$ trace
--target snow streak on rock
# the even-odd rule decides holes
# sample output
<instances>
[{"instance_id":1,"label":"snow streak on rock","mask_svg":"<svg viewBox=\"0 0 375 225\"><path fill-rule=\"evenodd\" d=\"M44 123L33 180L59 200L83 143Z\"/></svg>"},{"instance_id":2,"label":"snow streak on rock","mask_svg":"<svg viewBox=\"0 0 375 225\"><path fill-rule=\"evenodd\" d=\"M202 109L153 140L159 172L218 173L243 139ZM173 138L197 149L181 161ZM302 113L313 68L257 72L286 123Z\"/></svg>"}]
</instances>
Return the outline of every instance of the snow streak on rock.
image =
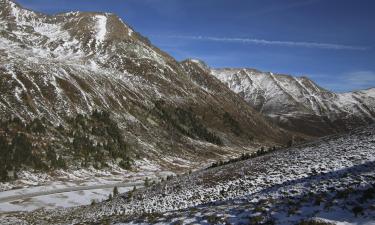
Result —
<instances>
[{"instance_id":1,"label":"snow streak on rock","mask_svg":"<svg viewBox=\"0 0 375 225\"><path fill-rule=\"evenodd\" d=\"M107 32L107 17L103 15L100 15L95 17L96 19L96 30L97 28L96 40L100 43L102 43L105 39Z\"/></svg>"}]
</instances>

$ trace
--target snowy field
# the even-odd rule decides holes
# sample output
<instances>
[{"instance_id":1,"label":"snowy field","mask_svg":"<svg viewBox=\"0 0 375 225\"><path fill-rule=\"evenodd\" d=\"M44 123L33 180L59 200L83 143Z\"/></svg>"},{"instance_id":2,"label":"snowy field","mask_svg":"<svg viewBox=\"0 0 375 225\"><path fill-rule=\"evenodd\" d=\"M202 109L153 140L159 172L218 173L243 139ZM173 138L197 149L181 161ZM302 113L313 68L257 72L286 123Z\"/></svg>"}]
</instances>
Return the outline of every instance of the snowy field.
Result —
<instances>
[{"instance_id":1,"label":"snowy field","mask_svg":"<svg viewBox=\"0 0 375 225\"><path fill-rule=\"evenodd\" d=\"M4 213L4 214L12 212L25 211L31 211L42 208L47 209L51 209L64 208L91 204L92 201L99 202L103 201L108 199L109 195L113 193L113 188L106 189L102 189L84 190L67 192L55 194L46 195L42 195L34 197L22 198L22 199L5 202L0 203L0 214ZM133 188L129 187L126 187L124 188L118 188L119 192L123 193L127 192ZM138 188L141 186L137 186Z\"/></svg>"},{"instance_id":2,"label":"snowy field","mask_svg":"<svg viewBox=\"0 0 375 225\"><path fill-rule=\"evenodd\" d=\"M112 193L114 187L117 186L120 193L124 193L130 190L135 186L138 188L143 186L144 180L147 177L150 181L164 179L168 176L175 174L168 171L162 171L153 165L148 161L137 161L137 167L141 167L140 172L130 172L117 167L108 168L108 171L100 171L93 168L67 171L58 171L53 175L32 173L27 171L20 174L20 179L11 183L0 183L2 190L0 193L0 215L23 211L32 211L38 209L52 209L72 207L76 206L89 205L93 201L100 202L108 199L109 194Z\"/></svg>"}]
</instances>

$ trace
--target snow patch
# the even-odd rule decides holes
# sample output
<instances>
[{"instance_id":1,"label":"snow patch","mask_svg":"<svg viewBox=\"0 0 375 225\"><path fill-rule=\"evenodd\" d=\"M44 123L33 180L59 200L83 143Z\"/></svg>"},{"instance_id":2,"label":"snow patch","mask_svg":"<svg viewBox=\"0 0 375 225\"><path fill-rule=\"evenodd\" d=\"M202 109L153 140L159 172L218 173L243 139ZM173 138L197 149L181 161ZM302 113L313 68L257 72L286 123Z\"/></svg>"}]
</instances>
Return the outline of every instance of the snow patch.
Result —
<instances>
[{"instance_id":1,"label":"snow patch","mask_svg":"<svg viewBox=\"0 0 375 225\"><path fill-rule=\"evenodd\" d=\"M96 17L95 15L96 21L96 29L97 33L96 36L96 40L100 43L102 43L105 39L107 32L107 17L103 15L97 15Z\"/></svg>"}]
</instances>

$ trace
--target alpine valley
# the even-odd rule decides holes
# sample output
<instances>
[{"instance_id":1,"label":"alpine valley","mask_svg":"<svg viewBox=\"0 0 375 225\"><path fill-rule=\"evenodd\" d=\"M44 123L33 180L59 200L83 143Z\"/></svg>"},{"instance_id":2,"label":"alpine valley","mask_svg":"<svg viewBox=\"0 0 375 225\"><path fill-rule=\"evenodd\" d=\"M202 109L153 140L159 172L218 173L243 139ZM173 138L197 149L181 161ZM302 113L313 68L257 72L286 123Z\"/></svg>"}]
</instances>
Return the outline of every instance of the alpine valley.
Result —
<instances>
[{"instance_id":1,"label":"alpine valley","mask_svg":"<svg viewBox=\"0 0 375 225\"><path fill-rule=\"evenodd\" d=\"M10 171L21 172L27 168L50 169L56 157L61 160L66 167L71 169L94 166L96 168L119 165L125 168L129 168L138 161L150 163L149 167L161 167L171 170L192 167L208 160L250 151L262 145L283 145L289 134L266 120L263 116L214 77L207 74L196 76L190 73L199 69L198 65L191 63L180 63L157 48L114 15L77 12L48 16L23 9L13 1L1 1L1 43L1 92L0 109L3 122L2 131L5 135L1 143L15 149L11 140L17 138L27 143L31 143L29 150L8 155L2 152L3 160L10 165L3 164L3 180ZM201 79L205 79L206 85L201 87L198 83ZM19 160L18 154L24 154Z\"/></svg>"},{"instance_id":2,"label":"alpine valley","mask_svg":"<svg viewBox=\"0 0 375 225\"><path fill-rule=\"evenodd\" d=\"M364 222L375 221L374 154L375 88L348 93L334 93L320 87L308 78L262 72L254 69L213 69L200 60L190 59L180 62L156 47L151 42L114 14L104 13L74 12L52 15L46 15L26 9L11 0L0 0L0 224L260 224L296 224L317 217L334 220L338 217L326 217L323 212L329 201L328 214L349 213L347 221L355 221L359 214ZM317 218L312 224L331 224ZM311 213L299 212L304 206ZM293 209L289 219L284 214Z\"/></svg>"}]
</instances>

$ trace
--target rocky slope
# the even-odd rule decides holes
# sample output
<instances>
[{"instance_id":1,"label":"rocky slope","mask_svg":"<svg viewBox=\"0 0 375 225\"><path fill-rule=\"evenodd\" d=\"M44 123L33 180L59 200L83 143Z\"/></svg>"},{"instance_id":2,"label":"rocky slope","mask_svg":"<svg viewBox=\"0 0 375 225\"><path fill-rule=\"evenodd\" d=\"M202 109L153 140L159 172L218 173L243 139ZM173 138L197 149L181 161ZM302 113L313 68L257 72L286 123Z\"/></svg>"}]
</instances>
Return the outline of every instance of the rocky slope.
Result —
<instances>
[{"instance_id":1,"label":"rocky slope","mask_svg":"<svg viewBox=\"0 0 375 225\"><path fill-rule=\"evenodd\" d=\"M372 224L375 220L374 214L375 188L374 160L375 146L374 147L375 125L371 126L354 130L344 135L336 135L322 138L310 143L272 152L262 156L188 174L155 184L150 187L123 194L113 200L100 203L96 205L62 210L48 211L42 210L31 213L5 217L0 220L4 225L16 221L22 224L129 224L242 224L297 224L303 220L308 220L315 217L348 223L344 224Z\"/></svg>"},{"instance_id":2,"label":"rocky slope","mask_svg":"<svg viewBox=\"0 0 375 225\"><path fill-rule=\"evenodd\" d=\"M12 144L17 133L24 133L23 140L36 148L29 149L27 153L29 159L33 159L33 163L19 162L18 169L34 167L48 158L48 149L52 148L56 150L55 154L68 164L91 166L98 159L108 160L117 164L130 157L134 160L149 160L167 169L178 169L200 165L210 159L217 158L252 150L260 145L282 145L288 138L285 133L270 123L258 112L241 99L237 98L228 88L205 74L203 78L192 72L197 67L193 64L185 63L180 64L171 57L154 46L150 42L113 14L73 12L49 16L28 10L9 0L0 0L0 118L8 127L0 129L4 144L14 151L16 145ZM44 131L48 131L49 138L45 138L46 134L28 128L37 118ZM210 79L212 92L204 88L196 82L200 79ZM5 168L5 172L12 172L16 168ZM73 156L76 148L81 149ZM41 168L51 167L49 163Z\"/></svg>"},{"instance_id":3,"label":"rocky slope","mask_svg":"<svg viewBox=\"0 0 375 225\"><path fill-rule=\"evenodd\" d=\"M312 136L323 136L329 134L346 131L359 126L373 123L375 120L375 88L371 89L347 93L334 93L320 87L312 81L305 77L295 77L287 75L268 73L252 69L212 69L211 74L219 79L251 105L281 126L292 131Z\"/></svg>"}]
</instances>

